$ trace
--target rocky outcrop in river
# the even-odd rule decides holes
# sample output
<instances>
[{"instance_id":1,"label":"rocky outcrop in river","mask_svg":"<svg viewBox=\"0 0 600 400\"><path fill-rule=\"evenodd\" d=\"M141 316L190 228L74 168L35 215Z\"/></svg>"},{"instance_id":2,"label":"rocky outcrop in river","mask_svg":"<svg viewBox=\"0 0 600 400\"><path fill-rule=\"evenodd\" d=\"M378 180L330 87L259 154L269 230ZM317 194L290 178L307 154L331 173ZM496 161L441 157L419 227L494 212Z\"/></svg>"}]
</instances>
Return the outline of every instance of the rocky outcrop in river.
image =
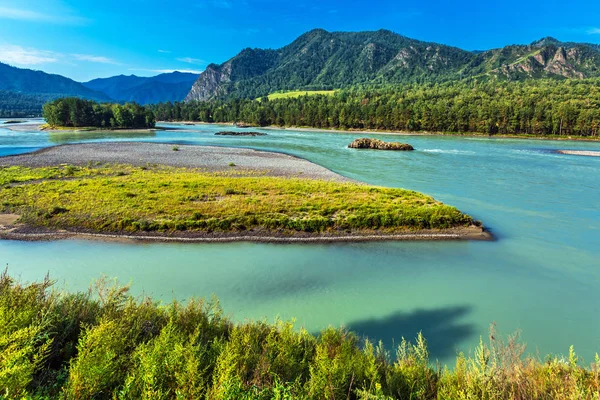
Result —
<instances>
[{"instance_id":1,"label":"rocky outcrop in river","mask_svg":"<svg viewBox=\"0 0 600 400\"><path fill-rule=\"evenodd\" d=\"M402 143L396 142L385 142L381 140L377 139L367 138L360 138L355 140L349 144L348 148L367 149L386 150L407 151L411 151L415 149L409 144Z\"/></svg>"}]
</instances>

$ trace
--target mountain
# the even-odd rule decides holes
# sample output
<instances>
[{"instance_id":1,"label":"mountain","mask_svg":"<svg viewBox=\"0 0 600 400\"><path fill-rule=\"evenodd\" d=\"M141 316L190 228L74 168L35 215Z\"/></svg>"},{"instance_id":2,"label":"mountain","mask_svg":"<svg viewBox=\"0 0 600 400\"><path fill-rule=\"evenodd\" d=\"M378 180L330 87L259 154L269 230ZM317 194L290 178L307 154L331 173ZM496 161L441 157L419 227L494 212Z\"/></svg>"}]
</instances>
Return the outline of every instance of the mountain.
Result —
<instances>
[{"instance_id":1,"label":"mountain","mask_svg":"<svg viewBox=\"0 0 600 400\"><path fill-rule=\"evenodd\" d=\"M104 93L116 101L127 102L136 102L143 105L147 104L171 101L180 101L184 99L195 81L197 80L198 74L174 72L162 74L152 77L140 77L133 75L127 76L123 75L107 78L102 78L83 83L87 88Z\"/></svg>"},{"instance_id":2,"label":"mountain","mask_svg":"<svg viewBox=\"0 0 600 400\"><path fill-rule=\"evenodd\" d=\"M580 79L600 76L600 46L594 44L563 42L551 37L547 37L526 45L514 45L479 53L461 72L465 75L477 76L483 74L514 80L521 80L531 78L565 78Z\"/></svg>"},{"instance_id":3,"label":"mountain","mask_svg":"<svg viewBox=\"0 0 600 400\"><path fill-rule=\"evenodd\" d=\"M402 83L412 83L439 82L470 78L521 80L529 78L583 78L600 76L600 45L577 43L564 43L550 37L539 40L527 45L515 45L493 50L471 52L453 47L411 39L387 30L372 32L329 32L319 28L304 34L288 45L280 49L245 49L233 58L220 65L212 64L201 74L186 97L185 101L208 100L219 96L255 98L280 90L341 88L359 85L384 85Z\"/></svg>"},{"instance_id":4,"label":"mountain","mask_svg":"<svg viewBox=\"0 0 600 400\"><path fill-rule=\"evenodd\" d=\"M87 88L81 84L63 76L45 73L46 72L17 68L6 64L0 63L0 90L49 99L66 96L73 96L102 101L109 101L109 97L102 93Z\"/></svg>"},{"instance_id":5,"label":"mountain","mask_svg":"<svg viewBox=\"0 0 600 400\"><path fill-rule=\"evenodd\" d=\"M0 63L0 115L13 117L39 115L43 104L48 101L61 97L78 97L100 101L110 101L109 97L104 94L85 87L81 84L66 77L28 69L23 69Z\"/></svg>"}]
</instances>

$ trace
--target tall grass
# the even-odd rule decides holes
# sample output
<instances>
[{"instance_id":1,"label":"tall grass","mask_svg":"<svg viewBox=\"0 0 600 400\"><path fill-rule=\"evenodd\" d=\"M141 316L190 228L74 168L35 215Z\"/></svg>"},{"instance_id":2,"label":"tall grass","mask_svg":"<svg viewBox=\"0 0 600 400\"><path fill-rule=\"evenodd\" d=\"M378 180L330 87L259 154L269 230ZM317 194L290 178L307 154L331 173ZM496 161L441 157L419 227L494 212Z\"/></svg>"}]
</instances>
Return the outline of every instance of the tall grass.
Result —
<instances>
[{"instance_id":1,"label":"tall grass","mask_svg":"<svg viewBox=\"0 0 600 400\"><path fill-rule=\"evenodd\" d=\"M284 234L305 233L378 231L384 233L424 229L438 229L467 226L473 223L472 219L455 208L443 204L428 196L412 191L355 184L292 178L267 177L255 172L234 170L222 173L211 173L195 170L160 167L138 167L114 165L84 167L26 168L20 167L0 168L0 211L16 213L22 216L21 221L31 225L67 229L81 229L106 232L175 231L218 232L276 232Z\"/></svg>"},{"instance_id":2,"label":"tall grass","mask_svg":"<svg viewBox=\"0 0 600 400\"><path fill-rule=\"evenodd\" d=\"M413 343L403 340L394 355L389 354L382 345L363 340L345 329L328 328L315 336L284 321L234 323L224 317L218 302L193 299L185 303L158 304L149 298L134 298L126 288L100 281L93 290L71 294L53 290L49 278L39 283L24 284L16 281L5 272L0 277L0 397L11 399L371 399L598 399L600 395L600 357L588 367L582 366L572 347L567 358L551 356L543 361L524 355L524 348L514 336L502 341L492 328L488 344L482 341L472 356L458 355L454 367L432 367L425 339L420 334Z\"/></svg>"}]
</instances>

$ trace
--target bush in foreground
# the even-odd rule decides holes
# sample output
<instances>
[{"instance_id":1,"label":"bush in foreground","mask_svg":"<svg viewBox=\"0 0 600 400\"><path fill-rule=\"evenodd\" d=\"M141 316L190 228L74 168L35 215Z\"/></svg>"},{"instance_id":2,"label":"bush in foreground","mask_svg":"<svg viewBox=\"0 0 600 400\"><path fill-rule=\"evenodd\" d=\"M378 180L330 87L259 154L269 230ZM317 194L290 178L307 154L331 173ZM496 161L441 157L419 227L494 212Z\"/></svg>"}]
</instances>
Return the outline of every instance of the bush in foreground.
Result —
<instances>
[{"instance_id":1,"label":"bush in foreground","mask_svg":"<svg viewBox=\"0 0 600 400\"><path fill-rule=\"evenodd\" d=\"M133 298L125 287L111 286L101 279L94 290L72 294L53 291L49 278L39 283L21 284L5 273L0 276L0 395L5 398L68 399L418 399L597 399L600 394L600 358L588 368L580 366L572 347L568 359L549 357L544 362L522 355L524 348L512 337L505 343L491 335L490 344L481 343L470 358L459 354L454 368L435 369L431 366L425 339L419 334L414 345L403 339L393 358L384 348L343 329L328 328L316 336L287 322L251 322L236 324L224 317L217 301L191 300L184 304L175 301L167 305L157 303L148 298Z\"/></svg>"}]
</instances>

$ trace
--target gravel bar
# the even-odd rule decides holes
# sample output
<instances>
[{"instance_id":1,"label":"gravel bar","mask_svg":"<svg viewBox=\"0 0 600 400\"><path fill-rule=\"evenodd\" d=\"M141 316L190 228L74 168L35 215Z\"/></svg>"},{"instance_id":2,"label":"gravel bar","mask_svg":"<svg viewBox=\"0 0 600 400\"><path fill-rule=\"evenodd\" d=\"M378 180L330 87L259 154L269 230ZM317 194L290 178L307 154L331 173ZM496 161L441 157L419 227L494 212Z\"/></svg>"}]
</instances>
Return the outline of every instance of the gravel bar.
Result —
<instances>
[{"instance_id":1,"label":"gravel bar","mask_svg":"<svg viewBox=\"0 0 600 400\"><path fill-rule=\"evenodd\" d=\"M91 162L96 163L126 164L140 166L154 164L178 167L205 169L210 172L229 171L236 170L261 171L270 176L294 177L323 180L330 180L346 182L353 181L325 168L303 159L285 154L248 149L205 146L163 144L155 143L121 142L119 143L97 143L64 145L47 148L31 153L13 156L0 157L0 166L16 166L37 167L54 166L62 164L84 166Z\"/></svg>"},{"instance_id":2,"label":"gravel bar","mask_svg":"<svg viewBox=\"0 0 600 400\"><path fill-rule=\"evenodd\" d=\"M587 156L590 157L600 157L600 151L592 151L572 150L557 150L557 153L569 155Z\"/></svg>"}]
</instances>

